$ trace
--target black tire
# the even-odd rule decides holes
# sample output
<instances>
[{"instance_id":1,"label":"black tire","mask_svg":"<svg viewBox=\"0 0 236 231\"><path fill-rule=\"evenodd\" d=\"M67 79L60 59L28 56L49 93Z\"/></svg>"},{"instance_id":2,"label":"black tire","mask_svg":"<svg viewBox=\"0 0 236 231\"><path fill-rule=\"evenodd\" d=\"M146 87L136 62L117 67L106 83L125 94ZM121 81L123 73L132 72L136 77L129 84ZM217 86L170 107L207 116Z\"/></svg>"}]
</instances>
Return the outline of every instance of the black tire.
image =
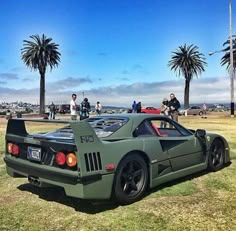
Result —
<instances>
[{"instance_id":1,"label":"black tire","mask_svg":"<svg viewBox=\"0 0 236 231\"><path fill-rule=\"evenodd\" d=\"M143 158L141 157L137 154L131 154L127 156L126 156L120 163L117 169L115 176L113 192L114 193L113 195L118 202L123 205L130 204L141 199L146 190L148 182L148 170L147 165Z\"/></svg>"},{"instance_id":2,"label":"black tire","mask_svg":"<svg viewBox=\"0 0 236 231\"><path fill-rule=\"evenodd\" d=\"M203 112L201 110L199 113L199 116L202 116L203 114Z\"/></svg>"},{"instance_id":3,"label":"black tire","mask_svg":"<svg viewBox=\"0 0 236 231\"><path fill-rule=\"evenodd\" d=\"M224 165L225 161L225 150L223 142L219 139L215 139L212 144L209 151L208 164L208 166L209 170L213 171L217 171L221 169Z\"/></svg>"}]
</instances>

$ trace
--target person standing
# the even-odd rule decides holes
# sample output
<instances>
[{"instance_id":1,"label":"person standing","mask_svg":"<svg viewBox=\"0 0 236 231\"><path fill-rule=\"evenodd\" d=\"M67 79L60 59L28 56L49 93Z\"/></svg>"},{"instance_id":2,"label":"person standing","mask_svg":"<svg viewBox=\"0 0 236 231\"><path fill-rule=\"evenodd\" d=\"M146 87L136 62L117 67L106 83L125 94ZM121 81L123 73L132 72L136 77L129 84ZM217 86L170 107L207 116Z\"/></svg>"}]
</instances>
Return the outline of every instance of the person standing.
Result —
<instances>
[{"instance_id":1,"label":"person standing","mask_svg":"<svg viewBox=\"0 0 236 231\"><path fill-rule=\"evenodd\" d=\"M136 101L133 101L132 108L132 113L137 113L137 106Z\"/></svg>"},{"instance_id":2,"label":"person standing","mask_svg":"<svg viewBox=\"0 0 236 231\"><path fill-rule=\"evenodd\" d=\"M202 118L207 118L207 107L205 103L204 103L202 107L203 113Z\"/></svg>"},{"instance_id":3,"label":"person standing","mask_svg":"<svg viewBox=\"0 0 236 231\"><path fill-rule=\"evenodd\" d=\"M55 114L56 110L55 103L54 105L53 101L49 107L49 111L50 109L49 114L49 119L55 119Z\"/></svg>"},{"instance_id":4,"label":"person standing","mask_svg":"<svg viewBox=\"0 0 236 231\"><path fill-rule=\"evenodd\" d=\"M178 110L180 107L181 106L179 101L178 100L175 96L175 94L171 93L170 95L170 99L168 105L170 113L170 115L172 119L173 120L177 122L178 122Z\"/></svg>"},{"instance_id":5,"label":"person standing","mask_svg":"<svg viewBox=\"0 0 236 231\"><path fill-rule=\"evenodd\" d=\"M101 113L102 107L100 102L98 101L95 106L96 114L96 115L100 115Z\"/></svg>"},{"instance_id":6,"label":"person standing","mask_svg":"<svg viewBox=\"0 0 236 231\"><path fill-rule=\"evenodd\" d=\"M76 120L77 118L76 102L76 100L77 96L74 92L72 95L72 98L70 102L70 106L71 120Z\"/></svg>"},{"instance_id":7,"label":"person standing","mask_svg":"<svg viewBox=\"0 0 236 231\"><path fill-rule=\"evenodd\" d=\"M165 116L168 117L169 117L169 113L168 100L167 98L163 98L162 103L160 108L161 112L160 114ZM167 124L167 122L162 120L160 126L162 128L166 128Z\"/></svg>"},{"instance_id":8,"label":"person standing","mask_svg":"<svg viewBox=\"0 0 236 231\"><path fill-rule=\"evenodd\" d=\"M84 99L81 104L80 111L80 120L83 120L89 117L89 113L91 108L90 105L89 100L88 102L88 98L84 98Z\"/></svg>"},{"instance_id":9,"label":"person standing","mask_svg":"<svg viewBox=\"0 0 236 231\"><path fill-rule=\"evenodd\" d=\"M10 110L8 109L6 113L6 118L7 120L12 119L12 114Z\"/></svg>"},{"instance_id":10,"label":"person standing","mask_svg":"<svg viewBox=\"0 0 236 231\"><path fill-rule=\"evenodd\" d=\"M141 113L142 105L141 107L141 102L138 102L137 105L137 113Z\"/></svg>"}]
</instances>

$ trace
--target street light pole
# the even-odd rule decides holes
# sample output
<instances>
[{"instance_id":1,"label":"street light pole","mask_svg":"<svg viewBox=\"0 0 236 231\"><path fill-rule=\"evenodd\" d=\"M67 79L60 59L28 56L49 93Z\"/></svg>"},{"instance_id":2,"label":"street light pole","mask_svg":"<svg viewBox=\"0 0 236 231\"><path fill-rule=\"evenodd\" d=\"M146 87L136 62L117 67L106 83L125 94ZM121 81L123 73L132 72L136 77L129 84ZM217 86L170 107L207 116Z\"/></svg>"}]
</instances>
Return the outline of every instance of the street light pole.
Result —
<instances>
[{"instance_id":1,"label":"street light pole","mask_svg":"<svg viewBox=\"0 0 236 231\"><path fill-rule=\"evenodd\" d=\"M218 51L210 52L207 54L210 56L216 54L214 53L219 53L225 51L223 50L216 50Z\"/></svg>"},{"instance_id":2,"label":"street light pole","mask_svg":"<svg viewBox=\"0 0 236 231\"><path fill-rule=\"evenodd\" d=\"M234 117L234 70L233 63L234 65L233 54L233 49L232 28L232 0L229 0L229 23L230 39L230 82L231 102L230 106L231 112L231 117Z\"/></svg>"}]
</instances>

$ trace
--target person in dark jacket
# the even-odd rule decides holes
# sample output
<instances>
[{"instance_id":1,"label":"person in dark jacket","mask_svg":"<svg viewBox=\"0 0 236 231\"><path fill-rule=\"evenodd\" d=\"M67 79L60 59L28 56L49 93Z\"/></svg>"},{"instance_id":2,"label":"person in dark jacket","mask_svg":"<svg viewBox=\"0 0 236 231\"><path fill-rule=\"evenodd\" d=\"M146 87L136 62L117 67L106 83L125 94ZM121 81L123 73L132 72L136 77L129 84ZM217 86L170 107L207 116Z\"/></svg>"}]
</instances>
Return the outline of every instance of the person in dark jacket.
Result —
<instances>
[{"instance_id":1,"label":"person in dark jacket","mask_svg":"<svg viewBox=\"0 0 236 231\"><path fill-rule=\"evenodd\" d=\"M52 102L50 106L49 107L50 112L49 113L49 119L55 119L56 107L54 103Z\"/></svg>"},{"instance_id":2,"label":"person in dark jacket","mask_svg":"<svg viewBox=\"0 0 236 231\"><path fill-rule=\"evenodd\" d=\"M84 98L84 99L81 104L80 111L80 120L81 120L85 119L89 117L89 113L91 109L90 104L88 100L88 98Z\"/></svg>"},{"instance_id":3,"label":"person in dark jacket","mask_svg":"<svg viewBox=\"0 0 236 231\"><path fill-rule=\"evenodd\" d=\"M137 105L137 113L141 113L141 107L142 109L141 102L138 102Z\"/></svg>"},{"instance_id":4,"label":"person in dark jacket","mask_svg":"<svg viewBox=\"0 0 236 231\"><path fill-rule=\"evenodd\" d=\"M175 96L175 94L171 93L170 95L170 99L168 105L171 118L175 121L178 122L178 110L180 107L181 106L179 101L178 100Z\"/></svg>"}]
</instances>

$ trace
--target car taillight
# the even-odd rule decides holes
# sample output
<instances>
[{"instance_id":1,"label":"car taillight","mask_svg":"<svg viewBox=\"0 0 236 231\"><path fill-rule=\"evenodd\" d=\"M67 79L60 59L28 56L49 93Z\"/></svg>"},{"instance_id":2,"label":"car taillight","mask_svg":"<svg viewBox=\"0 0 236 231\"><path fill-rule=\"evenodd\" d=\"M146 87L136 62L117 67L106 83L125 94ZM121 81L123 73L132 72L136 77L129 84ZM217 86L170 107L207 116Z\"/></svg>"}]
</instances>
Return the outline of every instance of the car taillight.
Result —
<instances>
[{"instance_id":1,"label":"car taillight","mask_svg":"<svg viewBox=\"0 0 236 231\"><path fill-rule=\"evenodd\" d=\"M66 157L64 153L62 152L58 152L56 155L56 163L61 166L65 164L66 160Z\"/></svg>"},{"instance_id":2,"label":"car taillight","mask_svg":"<svg viewBox=\"0 0 236 231\"><path fill-rule=\"evenodd\" d=\"M9 143L7 145L7 149L8 153L14 155L14 156L18 156L20 151L19 146L17 144Z\"/></svg>"},{"instance_id":3,"label":"car taillight","mask_svg":"<svg viewBox=\"0 0 236 231\"><path fill-rule=\"evenodd\" d=\"M13 144L12 149L12 154L16 156L20 155L19 154L19 146L15 144Z\"/></svg>"},{"instance_id":4,"label":"car taillight","mask_svg":"<svg viewBox=\"0 0 236 231\"><path fill-rule=\"evenodd\" d=\"M73 153L69 153L68 155L67 153L66 159L66 163L69 167L73 167L76 166L77 162L77 159L75 154Z\"/></svg>"}]
</instances>

